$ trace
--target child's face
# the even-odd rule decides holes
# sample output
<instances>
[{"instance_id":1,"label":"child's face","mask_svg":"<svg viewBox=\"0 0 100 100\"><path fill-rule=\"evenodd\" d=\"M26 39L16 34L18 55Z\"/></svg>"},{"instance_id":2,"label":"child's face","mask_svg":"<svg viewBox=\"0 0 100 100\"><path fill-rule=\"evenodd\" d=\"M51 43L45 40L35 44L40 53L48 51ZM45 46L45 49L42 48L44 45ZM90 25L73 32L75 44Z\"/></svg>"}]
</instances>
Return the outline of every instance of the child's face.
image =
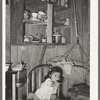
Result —
<instances>
[{"instance_id":1,"label":"child's face","mask_svg":"<svg viewBox=\"0 0 100 100\"><path fill-rule=\"evenodd\" d=\"M58 72L53 72L51 75L51 80L54 82L56 82L60 80L60 73Z\"/></svg>"}]
</instances>

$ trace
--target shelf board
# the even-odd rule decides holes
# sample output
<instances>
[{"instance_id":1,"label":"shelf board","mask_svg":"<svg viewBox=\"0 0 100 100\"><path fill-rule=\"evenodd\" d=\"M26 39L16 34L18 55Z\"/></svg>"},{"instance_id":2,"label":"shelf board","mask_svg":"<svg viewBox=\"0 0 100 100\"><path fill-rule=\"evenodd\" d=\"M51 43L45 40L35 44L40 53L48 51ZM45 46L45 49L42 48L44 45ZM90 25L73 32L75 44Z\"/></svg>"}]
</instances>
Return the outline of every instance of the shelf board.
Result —
<instances>
[{"instance_id":1,"label":"shelf board","mask_svg":"<svg viewBox=\"0 0 100 100\"><path fill-rule=\"evenodd\" d=\"M24 20L22 21L26 23L26 24L39 25L47 25L47 22L36 21L28 20ZM56 27L65 27L70 28L71 26L70 25L66 25L58 23L53 23L53 26Z\"/></svg>"},{"instance_id":2,"label":"shelf board","mask_svg":"<svg viewBox=\"0 0 100 100\"><path fill-rule=\"evenodd\" d=\"M53 26L56 27L63 27L70 28L72 26L70 25L66 25L59 23L53 23Z\"/></svg>"},{"instance_id":3,"label":"shelf board","mask_svg":"<svg viewBox=\"0 0 100 100\"><path fill-rule=\"evenodd\" d=\"M25 5L27 6L31 6L35 8L33 9L41 9L39 10L43 9L47 9L47 6L48 2L44 1L36 0L25 0ZM65 10L69 10L69 8L61 5L50 3L51 4L53 5L54 9L54 10L58 11Z\"/></svg>"},{"instance_id":4,"label":"shelf board","mask_svg":"<svg viewBox=\"0 0 100 100\"><path fill-rule=\"evenodd\" d=\"M28 24L39 25L47 25L47 22L36 21L28 20L24 20L22 21Z\"/></svg>"},{"instance_id":5,"label":"shelf board","mask_svg":"<svg viewBox=\"0 0 100 100\"><path fill-rule=\"evenodd\" d=\"M60 45L66 45L70 43L37 43L33 42L35 43L31 42L25 42L27 43L17 44L10 44L12 45L16 46L14 45L18 46L22 46L35 45L53 45L51 46L55 45L53 46Z\"/></svg>"}]
</instances>

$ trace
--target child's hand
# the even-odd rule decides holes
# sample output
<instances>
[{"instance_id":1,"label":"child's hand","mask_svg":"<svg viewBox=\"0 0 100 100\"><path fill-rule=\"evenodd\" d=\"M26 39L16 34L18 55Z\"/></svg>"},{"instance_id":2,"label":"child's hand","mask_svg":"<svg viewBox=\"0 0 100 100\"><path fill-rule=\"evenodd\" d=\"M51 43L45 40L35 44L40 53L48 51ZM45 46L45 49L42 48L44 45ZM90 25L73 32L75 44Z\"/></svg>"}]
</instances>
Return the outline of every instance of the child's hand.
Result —
<instances>
[{"instance_id":1,"label":"child's hand","mask_svg":"<svg viewBox=\"0 0 100 100\"><path fill-rule=\"evenodd\" d=\"M56 82L55 82L50 85L53 87L58 87L60 83Z\"/></svg>"},{"instance_id":2,"label":"child's hand","mask_svg":"<svg viewBox=\"0 0 100 100\"><path fill-rule=\"evenodd\" d=\"M55 86L58 87L60 83L59 82L55 82Z\"/></svg>"}]
</instances>

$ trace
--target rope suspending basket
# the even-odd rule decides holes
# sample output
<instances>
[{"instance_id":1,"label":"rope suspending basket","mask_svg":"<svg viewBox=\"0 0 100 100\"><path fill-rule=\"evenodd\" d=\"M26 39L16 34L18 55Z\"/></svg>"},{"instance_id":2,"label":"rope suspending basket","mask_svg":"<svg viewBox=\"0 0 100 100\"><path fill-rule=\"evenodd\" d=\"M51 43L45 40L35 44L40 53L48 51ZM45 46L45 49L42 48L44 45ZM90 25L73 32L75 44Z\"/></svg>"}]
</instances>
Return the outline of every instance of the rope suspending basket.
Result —
<instances>
[{"instance_id":1,"label":"rope suspending basket","mask_svg":"<svg viewBox=\"0 0 100 100\"><path fill-rule=\"evenodd\" d=\"M85 51L84 50L79 41L79 38L80 34L78 32L78 21L76 17L76 5L75 0L73 0L74 14L74 18L75 22L74 20L75 24L74 22L75 26L75 30L76 38L77 42L68 50L62 55L57 56L53 58L49 59L50 62L60 62L63 57L66 61L69 59L72 61L73 61L74 66L76 64L74 63L75 61L83 63L83 66L86 65L90 64L89 63L89 57ZM55 60L56 58L56 61Z\"/></svg>"}]
</instances>

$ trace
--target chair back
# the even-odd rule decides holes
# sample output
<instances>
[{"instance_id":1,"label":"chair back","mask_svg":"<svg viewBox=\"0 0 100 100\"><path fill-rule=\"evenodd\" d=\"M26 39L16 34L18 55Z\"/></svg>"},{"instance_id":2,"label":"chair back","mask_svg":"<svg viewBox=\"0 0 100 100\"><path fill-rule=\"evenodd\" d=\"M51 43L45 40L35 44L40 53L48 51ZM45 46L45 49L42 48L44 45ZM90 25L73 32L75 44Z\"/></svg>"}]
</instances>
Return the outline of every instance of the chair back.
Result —
<instances>
[{"instance_id":1,"label":"chair back","mask_svg":"<svg viewBox=\"0 0 100 100\"><path fill-rule=\"evenodd\" d=\"M34 92L39 88L41 84L44 80L44 78L47 74L50 69L51 67L52 69L52 65L50 64L41 64L43 65L39 65L35 67L29 72L27 81L28 85L27 83L28 89L28 93L33 92Z\"/></svg>"}]
</instances>

